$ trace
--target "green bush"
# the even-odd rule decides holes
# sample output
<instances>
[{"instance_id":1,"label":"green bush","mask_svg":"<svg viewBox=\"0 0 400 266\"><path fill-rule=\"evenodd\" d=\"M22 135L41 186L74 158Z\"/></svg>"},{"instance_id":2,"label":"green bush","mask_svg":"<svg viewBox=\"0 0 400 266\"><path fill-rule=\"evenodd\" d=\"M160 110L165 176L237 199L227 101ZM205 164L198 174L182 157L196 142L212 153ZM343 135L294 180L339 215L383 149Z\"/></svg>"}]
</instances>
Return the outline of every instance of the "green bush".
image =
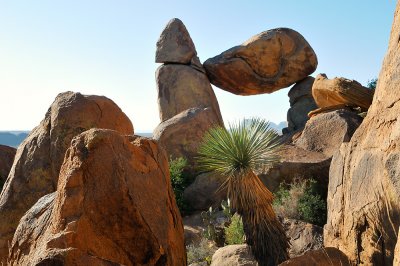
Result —
<instances>
[{"instance_id":1,"label":"green bush","mask_svg":"<svg viewBox=\"0 0 400 266\"><path fill-rule=\"evenodd\" d=\"M170 159L169 165L169 169L170 173L172 187L174 192L176 201L179 209L182 215L190 213L191 209L188 203L184 200L183 195L184 190L193 182L193 178L190 174L185 171L187 164L187 160L181 157L174 159Z\"/></svg>"},{"instance_id":2,"label":"green bush","mask_svg":"<svg viewBox=\"0 0 400 266\"><path fill-rule=\"evenodd\" d=\"M232 216L230 225L225 228L225 240L226 244L231 245L237 244L241 244L245 243L245 236L243 226L242 218L236 213Z\"/></svg>"},{"instance_id":3,"label":"green bush","mask_svg":"<svg viewBox=\"0 0 400 266\"><path fill-rule=\"evenodd\" d=\"M327 215L326 210L326 200L323 199L319 193L317 181L313 180L306 181L296 181L289 185L285 184L281 184L278 190L275 194L275 198L273 206L277 214L283 217L303 220L310 223L322 226L325 224Z\"/></svg>"},{"instance_id":4,"label":"green bush","mask_svg":"<svg viewBox=\"0 0 400 266\"><path fill-rule=\"evenodd\" d=\"M374 79L368 80L367 85L367 87L372 90L375 90L377 85L378 79L376 78L372 78Z\"/></svg>"},{"instance_id":5,"label":"green bush","mask_svg":"<svg viewBox=\"0 0 400 266\"><path fill-rule=\"evenodd\" d=\"M216 250L216 247L210 243L210 242L203 238L198 244L193 244L186 247L187 251L187 255L188 265L195 263L207 262L208 266L211 262L212 257Z\"/></svg>"}]
</instances>

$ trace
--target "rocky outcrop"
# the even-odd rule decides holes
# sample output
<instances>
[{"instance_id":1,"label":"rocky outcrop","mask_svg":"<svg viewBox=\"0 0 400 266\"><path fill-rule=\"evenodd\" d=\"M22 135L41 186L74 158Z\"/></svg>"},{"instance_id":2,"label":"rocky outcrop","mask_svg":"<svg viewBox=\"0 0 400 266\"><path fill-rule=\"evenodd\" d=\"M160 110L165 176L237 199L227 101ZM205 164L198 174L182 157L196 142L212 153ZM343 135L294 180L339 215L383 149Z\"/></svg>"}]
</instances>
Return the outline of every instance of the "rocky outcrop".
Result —
<instances>
[{"instance_id":1,"label":"rocky outcrop","mask_svg":"<svg viewBox=\"0 0 400 266\"><path fill-rule=\"evenodd\" d=\"M211 206L215 208L220 206L222 200L227 200L227 194L226 190L221 187L225 179L225 178L215 173L208 172L199 175L192 184L185 189L183 196L187 203L195 210L207 210Z\"/></svg>"},{"instance_id":2,"label":"rocky outcrop","mask_svg":"<svg viewBox=\"0 0 400 266\"><path fill-rule=\"evenodd\" d=\"M301 34L291 29L285 28L278 28L263 32L251 38L241 45L236 46L226 51L215 57L208 59L204 64L208 76L212 84L220 88L235 94L244 95L251 95L265 93L270 93L289 86L305 78L309 75L314 72L317 66L317 57L310 45Z\"/></svg>"},{"instance_id":3,"label":"rocky outcrop","mask_svg":"<svg viewBox=\"0 0 400 266\"><path fill-rule=\"evenodd\" d=\"M182 221L176 204L171 186L166 155L153 140L132 136L121 136L119 132L109 130L91 129L74 138L67 152L60 173L57 192L41 198L21 219L11 244L9 260L9 265L186 265L186 257L184 245Z\"/></svg>"},{"instance_id":4,"label":"rocky outcrop","mask_svg":"<svg viewBox=\"0 0 400 266\"><path fill-rule=\"evenodd\" d=\"M328 79L325 74L319 74L315 79L312 89L312 94L317 105L321 108L344 104L345 105L355 107L359 107L364 111L368 109L372 102L374 91L363 86L355 80L351 80L343 78Z\"/></svg>"},{"instance_id":5,"label":"rocky outcrop","mask_svg":"<svg viewBox=\"0 0 400 266\"><path fill-rule=\"evenodd\" d=\"M95 127L113 129L125 134L133 134L133 128L131 122L116 104L108 98L100 96L87 96L71 92L67 92L58 95L41 122L29 135L19 147L12 168L0 197L0 243L0 261L4 262L8 252L8 244L11 240L19 221L26 211L41 197L56 190L60 168L64 159L64 155L73 137L88 129Z\"/></svg>"},{"instance_id":6,"label":"rocky outcrop","mask_svg":"<svg viewBox=\"0 0 400 266\"><path fill-rule=\"evenodd\" d=\"M158 93L159 114L161 122L153 133L154 139L158 140L166 149L168 156L175 158L180 157L184 157L188 160L189 168L193 169L194 161L193 157L197 155L197 149L202 139L204 133L209 130L211 126L223 125L223 122L218 103L215 95L204 69L199 60L193 43L188 32L182 22L178 19L172 19L163 31L157 44L156 62L165 63L159 67L156 73L156 78Z\"/></svg>"},{"instance_id":7,"label":"rocky outcrop","mask_svg":"<svg viewBox=\"0 0 400 266\"><path fill-rule=\"evenodd\" d=\"M328 221L324 229L324 245L336 247L345 253L354 264L373 265L392 265L400 222L400 122L399 118L400 108L399 100L400 96L399 89L400 85L399 74L400 51L398 45L400 30L400 6L398 3L396 11L388 49L379 78L373 101L364 120L352 137L350 142L342 145L339 152L333 157L330 173L330 178L328 194Z\"/></svg>"},{"instance_id":8,"label":"rocky outcrop","mask_svg":"<svg viewBox=\"0 0 400 266\"><path fill-rule=\"evenodd\" d=\"M280 161L268 168L261 171L258 175L262 182L267 186L270 191L275 192L278 190L280 184L284 182L289 184L298 179L314 179L320 184L322 188L327 189L328 186L329 170L331 159L318 152L307 151L293 145L284 145L283 149L279 153L280 157Z\"/></svg>"},{"instance_id":9,"label":"rocky outcrop","mask_svg":"<svg viewBox=\"0 0 400 266\"><path fill-rule=\"evenodd\" d=\"M400 265L400 237L398 237L397 243L395 249L394 254L394 258L393 265ZM400 233L400 227L399 229L399 233ZM397 235L399 236L399 234Z\"/></svg>"},{"instance_id":10,"label":"rocky outcrop","mask_svg":"<svg viewBox=\"0 0 400 266\"><path fill-rule=\"evenodd\" d=\"M220 124L222 124L222 119L218 103L216 97L208 79L204 73L200 72L192 67L187 65L171 64L161 65L157 70L156 75L156 79L158 90L158 99L160 119L162 121L167 120L187 109L197 107L210 107L213 112L213 116L217 118Z\"/></svg>"},{"instance_id":11,"label":"rocky outcrop","mask_svg":"<svg viewBox=\"0 0 400 266\"><path fill-rule=\"evenodd\" d=\"M308 251L304 255L288 260L278 265L281 266L332 266L336 265L345 266L350 266L348 258L340 250L333 248L323 248L323 249Z\"/></svg>"},{"instance_id":12,"label":"rocky outcrop","mask_svg":"<svg viewBox=\"0 0 400 266\"><path fill-rule=\"evenodd\" d=\"M283 219L283 225L287 236L290 240L290 244L289 255L291 258L301 256L306 252L312 250L317 250L323 248L323 230L321 227L298 220L288 219Z\"/></svg>"},{"instance_id":13,"label":"rocky outcrop","mask_svg":"<svg viewBox=\"0 0 400 266\"><path fill-rule=\"evenodd\" d=\"M174 18L169 21L165 28L162 32L157 42L157 46L155 60L158 63L177 63L186 64L190 63L193 57L197 56L195 46L185 26L180 19Z\"/></svg>"},{"instance_id":14,"label":"rocky outcrop","mask_svg":"<svg viewBox=\"0 0 400 266\"><path fill-rule=\"evenodd\" d=\"M188 161L189 165L195 165L195 158L197 155L197 151L205 133L212 127L220 125L219 120L214 115L212 108L192 108L182 112L179 114L159 124L153 133L153 139L157 140L166 150L168 155L174 158L185 157Z\"/></svg>"},{"instance_id":15,"label":"rocky outcrop","mask_svg":"<svg viewBox=\"0 0 400 266\"><path fill-rule=\"evenodd\" d=\"M292 132L303 128L308 120L308 113L313 110L318 108L313 98L312 93L312 86L314 82L314 77L307 77L307 78L295 84L290 90L288 94L290 105L290 107L287 113L287 120L288 126L286 130L288 132Z\"/></svg>"},{"instance_id":16,"label":"rocky outcrop","mask_svg":"<svg viewBox=\"0 0 400 266\"><path fill-rule=\"evenodd\" d=\"M240 245L229 245L221 248L217 250L214 254L212 258L211 266L257 266L258 264L251 253L250 248L245 244Z\"/></svg>"},{"instance_id":17,"label":"rocky outcrop","mask_svg":"<svg viewBox=\"0 0 400 266\"><path fill-rule=\"evenodd\" d=\"M7 178L9 173L12 166L16 151L16 149L14 148L3 145L0 145L0 190L1 190Z\"/></svg>"},{"instance_id":18,"label":"rocky outcrop","mask_svg":"<svg viewBox=\"0 0 400 266\"><path fill-rule=\"evenodd\" d=\"M295 142L296 146L309 151L313 151L322 153L327 157L332 157L335 152L339 149L340 145L344 142L349 142L356 129L358 128L362 121L361 117L355 113L347 110L342 109L336 111L320 114L312 117L307 123L300 137Z\"/></svg>"}]
</instances>

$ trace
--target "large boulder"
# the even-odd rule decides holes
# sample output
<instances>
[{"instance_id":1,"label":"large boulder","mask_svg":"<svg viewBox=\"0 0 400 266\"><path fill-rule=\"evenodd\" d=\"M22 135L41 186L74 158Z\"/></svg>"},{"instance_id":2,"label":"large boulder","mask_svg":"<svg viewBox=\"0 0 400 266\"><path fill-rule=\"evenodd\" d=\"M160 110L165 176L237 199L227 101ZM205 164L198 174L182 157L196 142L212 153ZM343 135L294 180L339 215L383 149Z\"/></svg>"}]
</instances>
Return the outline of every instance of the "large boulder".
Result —
<instances>
[{"instance_id":1,"label":"large boulder","mask_svg":"<svg viewBox=\"0 0 400 266\"><path fill-rule=\"evenodd\" d=\"M227 191L222 186L225 179L224 177L218 174L211 172L206 172L208 173L203 173L196 177L194 182L189 186L185 190L183 196L186 201L190 206L194 210L207 210L211 206L215 208L220 206L222 200L227 200Z\"/></svg>"},{"instance_id":2,"label":"large boulder","mask_svg":"<svg viewBox=\"0 0 400 266\"><path fill-rule=\"evenodd\" d=\"M174 197L170 181L166 153L152 140L133 136L121 136L119 132L111 130L91 129L74 138L67 152L61 169L56 193L43 197L22 217L11 244L9 259L9 265L186 265L186 257L184 243L182 221Z\"/></svg>"},{"instance_id":3,"label":"large boulder","mask_svg":"<svg viewBox=\"0 0 400 266\"><path fill-rule=\"evenodd\" d=\"M56 191L60 167L64 159L64 155L73 137L84 131L94 127L101 128L113 129L125 134L133 134L133 128L132 123L116 104L108 98L100 96L87 96L71 92L67 92L58 95L41 122L29 135L19 147L12 168L0 197L0 262L4 262L8 252L8 244L11 240L19 221L24 214L38 199L47 194Z\"/></svg>"},{"instance_id":4,"label":"large boulder","mask_svg":"<svg viewBox=\"0 0 400 266\"><path fill-rule=\"evenodd\" d=\"M221 248L216 251L212 257L211 266L257 266L258 264L254 258L252 254L248 245L243 244L241 245L229 245Z\"/></svg>"},{"instance_id":5,"label":"large boulder","mask_svg":"<svg viewBox=\"0 0 400 266\"><path fill-rule=\"evenodd\" d=\"M301 179L314 179L320 184L322 188L327 189L328 186L329 170L331 159L318 152L308 151L292 145L284 145L282 149L279 153L280 161L265 169L258 174L263 183L267 186L270 191L275 192L278 190L281 183L291 183L296 180Z\"/></svg>"},{"instance_id":6,"label":"large boulder","mask_svg":"<svg viewBox=\"0 0 400 266\"><path fill-rule=\"evenodd\" d=\"M325 74L319 74L315 79L312 89L312 94L317 105L321 108L344 104L349 106L356 107L361 107L362 110L368 110L368 109L372 102L374 91L363 86L355 80L351 80L343 78L328 79Z\"/></svg>"},{"instance_id":7,"label":"large boulder","mask_svg":"<svg viewBox=\"0 0 400 266\"><path fill-rule=\"evenodd\" d=\"M371 265L392 265L394 257L394 252L400 224L400 122L399 118L400 108L399 100L400 96L400 70L399 66L400 62L399 38L400 32L400 3L396 10L388 49L379 78L373 101L364 120L352 137L350 142L342 145L339 152L333 157L330 173L328 196L328 220L324 230L324 245L336 247L345 253L354 264Z\"/></svg>"},{"instance_id":8,"label":"large boulder","mask_svg":"<svg viewBox=\"0 0 400 266\"><path fill-rule=\"evenodd\" d=\"M280 266L337 266L351 266L347 257L340 250L333 248L321 248L323 249L308 251L304 255L288 260L278 265Z\"/></svg>"},{"instance_id":9,"label":"large boulder","mask_svg":"<svg viewBox=\"0 0 400 266\"><path fill-rule=\"evenodd\" d=\"M287 121L288 125L287 130L288 132L292 132L303 128L308 120L308 113L313 110L318 108L313 98L312 93L312 86L314 81L314 77L307 77L307 78L295 84L290 90L288 94L290 105L290 107L287 113Z\"/></svg>"},{"instance_id":10,"label":"large boulder","mask_svg":"<svg viewBox=\"0 0 400 266\"><path fill-rule=\"evenodd\" d=\"M162 65L157 69L156 76L156 80L158 91L158 99L160 119L162 121L169 119L182 112L190 108L197 107L212 107L213 115L222 125L222 119L218 103L215 94L206 75L190 66L187 65L171 64Z\"/></svg>"},{"instance_id":11,"label":"large boulder","mask_svg":"<svg viewBox=\"0 0 400 266\"><path fill-rule=\"evenodd\" d=\"M270 93L289 86L305 78L309 75L314 72L317 66L317 57L310 45L301 34L291 29L285 28L278 28L263 32L251 38L241 45L236 46L226 51L215 57L208 59L204 64L208 76L212 84L232 93L242 95L251 95L265 93Z\"/></svg>"},{"instance_id":12,"label":"large boulder","mask_svg":"<svg viewBox=\"0 0 400 266\"><path fill-rule=\"evenodd\" d=\"M171 118L159 124L153 132L153 138L159 142L166 150L168 155L174 158L183 157L187 159L190 165L195 165L195 157L197 156L198 148L202 141L204 134L212 127L221 125L219 119L214 114L213 108L191 108L182 112Z\"/></svg>"},{"instance_id":13,"label":"large boulder","mask_svg":"<svg viewBox=\"0 0 400 266\"><path fill-rule=\"evenodd\" d=\"M157 42L157 46L155 58L156 63L177 63L186 64L190 63L193 57L196 57L197 53L193 42L185 26L182 21L176 18L172 18L168 23L162 32Z\"/></svg>"},{"instance_id":14,"label":"large boulder","mask_svg":"<svg viewBox=\"0 0 400 266\"><path fill-rule=\"evenodd\" d=\"M296 145L306 150L319 152L323 153L327 157L332 157L335 152L339 149L340 145L344 142L349 142L355 131L362 122L362 118L356 113L343 109L334 111L313 116L307 123L300 137L295 142Z\"/></svg>"},{"instance_id":15,"label":"large boulder","mask_svg":"<svg viewBox=\"0 0 400 266\"><path fill-rule=\"evenodd\" d=\"M283 219L283 225L287 236L290 240L290 244L289 255L291 258L301 256L306 252L310 250L317 250L323 248L323 230L321 227L298 220L290 219Z\"/></svg>"},{"instance_id":16,"label":"large boulder","mask_svg":"<svg viewBox=\"0 0 400 266\"><path fill-rule=\"evenodd\" d=\"M16 149L8 146L2 145L0 145L0 192L7 178L13 163L14 158L16 153Z\"/></svg>"}]
</instances>

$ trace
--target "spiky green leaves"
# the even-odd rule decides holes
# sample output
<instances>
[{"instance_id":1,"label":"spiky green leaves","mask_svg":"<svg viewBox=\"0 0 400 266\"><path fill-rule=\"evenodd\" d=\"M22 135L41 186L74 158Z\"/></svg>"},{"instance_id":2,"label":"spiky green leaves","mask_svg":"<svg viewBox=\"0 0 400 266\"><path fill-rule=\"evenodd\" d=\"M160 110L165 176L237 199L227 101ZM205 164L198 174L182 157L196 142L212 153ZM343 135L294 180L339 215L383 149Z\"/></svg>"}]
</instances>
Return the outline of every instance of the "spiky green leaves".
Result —
<instances>
[{"instance_id":1,"label":"spiky green leaves","mask_svg":"<svg viewBox=\"0 0 400 266\"><path fill-rule=\"evenodd\" d=\"M201 168L206 171L216 171L228 176L237 176L252 170L258 169L277 161L278 159L277 152L281 146L279 141L277 132L270 128L270 124L266 120L256 118L245 119L236 123L229 124L229 130L222 127L217 127L213 128L204 136L203 141L199 149L198 161Z\"/></svg>"}]
</instances>

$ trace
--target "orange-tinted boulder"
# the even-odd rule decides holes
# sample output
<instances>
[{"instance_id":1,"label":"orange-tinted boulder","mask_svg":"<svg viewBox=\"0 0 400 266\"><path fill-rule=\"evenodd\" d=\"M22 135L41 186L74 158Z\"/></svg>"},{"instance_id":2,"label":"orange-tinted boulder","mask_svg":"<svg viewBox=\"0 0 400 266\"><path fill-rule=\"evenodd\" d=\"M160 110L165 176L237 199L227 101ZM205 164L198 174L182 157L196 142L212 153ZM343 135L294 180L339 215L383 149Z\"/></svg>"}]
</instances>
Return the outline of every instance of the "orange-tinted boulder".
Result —
<instances>
[{"instance_id":1,"label":"orange-tinted boulder","mask_svg":"<svg viewBox=\"0 0 400 266\"><path fill-rule=\"evenodd\" d=\"M41 198L24 216L19 224L11 244L9 265L179 265L186 265L186 259L182 221L174 197L171 185L166 154L154 141L134 136L121 136L119 132L109 130L91 129L74 138L67 152L60 173L57 192Z\"/></svg>"},{"instance_id":2,"label":"orange-tinted boulder","mask_svg":"<svg viewBox=\"0 0 400 266\"><path fill-rule=\"evenodd\" d=\"M0 192L2 188L2 187L6 180L12 166L16 151L16 149L14 148L3 145L0 145Z\"/></svg>"},{"instance_id":3,"label":"orange-tinted boulder","mask_svg":"<svg viewBox=\"0 0 400 266\"><path fill-rule=\"evenodd\" d=\"M26 211L41 197L56 190L60 168L66 151L73 137L91 128L104 128L117 130L123 134L133 134L133 128L132 123L116 104L108 98L101 96L87 96L77 93L67 92L58 95L41 122L29 135L19 147L15 157L14 163L0 197L0 261L4 262L8 252L8 244L11 240L19 221Z\"/></svg>"},{"instance_id":4,"label":"orange-tinted boulder","mask_svg":"<svg viewBox=\"0 0 400 266\"><path fill-rule=\"evenodd\" d=\"M266 93L270 93L289 86L305 78L309 75L314 72L317 66L317 56L310 45L301 34L291 29L285 28L278 28L263 32L254 36L241 45L236 46L204 62L204 67L212 84L224 90L241 95L250 95Z\"/></svg>"},{"instance_id":5,"label":"orange-tinted boulder","mask_svg":"<svg viewBox=\"0 0 400 266\"><path fill-rule=\"evenodd\" d=\"M349 266L351 265L348 259L343 252L337 249L333 248L323 248L323 249L308 251L304 255L297 257L291 259L278 265L280 266L337 266Z\"/></svg>"}]
</instances>

